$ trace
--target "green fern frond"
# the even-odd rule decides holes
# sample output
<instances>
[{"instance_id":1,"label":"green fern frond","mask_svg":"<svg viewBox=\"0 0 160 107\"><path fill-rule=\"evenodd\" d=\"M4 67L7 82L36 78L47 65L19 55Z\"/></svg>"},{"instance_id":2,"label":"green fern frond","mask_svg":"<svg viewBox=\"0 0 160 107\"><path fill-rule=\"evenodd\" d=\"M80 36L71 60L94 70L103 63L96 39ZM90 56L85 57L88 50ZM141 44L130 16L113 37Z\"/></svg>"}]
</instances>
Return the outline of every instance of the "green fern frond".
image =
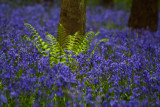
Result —
<instances>
[{"instance_id":1,"label":"green fern frond","mask_svg":"<svg viewBox=\"0 0 160 107\"><path fill-rule=\"evenodd\" d=\"M74 44L75 37L77 37L78 33L77 31L74 35L75 36L69 35L67 35L65 29L61 23L59 23L57 34L57 41L60 45L62 48L62 50L60 52L61 57L63 55L65 54L63 54L65 49L69 51L72 51L72 48ZM71 61L71 59L72 59L70 54L66 56L70 59L68 60ZM69 63L71 63L70 61Z\"/></svg>"},{"instance_id":2,"label":"green fern frond","mask_svg":"<svg viewBox=\"0 0 160 107\"><path fill-rule=\"evenodd\" d=\"M62 47L60 45L57 41L55 37L50 34L46 33L46 37L47 43L50 49L51 53L51 55L54 55L55 53L58 54L56 53L62 51Z\"/></svg>"},{"instance_id":3,"label":"green fern frond","mask_svg":"<svg viewBox=\"0 0 160 107\"><path fill-rule=\"evenodd\" d=\"M64 49L64 48L66 45L67 40L65 39L67 39L67 35L65 29L62 24L59 24L57 34L57 40L61 47Z\"/></svg>"},{"instance_id":4,"label":"green fern frond","mask_svg":"<svg viewBox=\"0 0 160 107\"><path fill-rule=\"evenodd\" d=\"M99 32L96 33L96 34L92 31L89 32L84 35L80 35L79 32L76 32L73 36L71 35L66 35L66 33L65 29L62 24L59 24L58 30L57 33L57 38L56 38L50 34L46 33L46 42L43 41L36 31L30 24L26 23L25 22L25 27L26 25L29 29L29 30L33 35L32 39L28 38L27 38L26 34L25 37L27 40L32 42L36 47L40 53L44 56L45 56L49 57L50 65L51 68L52 66L53 68L54 64L58 64L59 61L67 65L71 64L73 62L77 64L77 61L75 59L71 58L71 54L67 55L67 56L69 59L69 64L66 63L66 59L64 49L69 50L67 51L72 51L76 56L82 52L87 52L88 47L89 49L90 42L92 42L95 36L99 34ZM107 39L103 39L99 41L94 48L94 49L91 54L91 58L93 55L95 50L100 42L106 42L109 40ZM62 57L61 59L58 57Z\"/></svg>"},{"instance_id":5,"label":"green fern frond","mask_svg":"<svg viewBox=\"0 0 160 107\"><path fill-rule=\"evenodd\" d=\"M73 48L76 37L79 35L79 32L77 32L73 35L75 36L69 35L68 38L67 48L65 49L73 51Z\"/></svg>"},{"instance_id":6,"label":"green fern frond","mask_svg":"<svg viewBox=\"0 0 160 107\"><path fill-rule=\"evenodd\" d=\"M36 47L40 53L44 56L48 56L48 53L47 55L43 54L46 53L51 49L49 49L47 44L42 40L36 31L30 24L26 23L25 22L25 27L26 25L29 29L29 31L33 32L30 34L34 34L33 35L32 39L30 39L26 37L27 39L28 40L32 42L32 44L33 42L35 47L36 45Z\"/></svg>"},{"instance_id":7,"label":"green fern frond","mask_svg":"<svg viewBox=\"0 0 160 107\"><path fill-rule=\"evenodd\" d=\"M55 37L50 34L46 33L46 37L48 45L50 49L50 56L51 54L50 60L50 64L54 63L54 61L57 65L59 61L62 63L64 63L66 60L65 56L64 58L63 56L61 60L60 61L59 57L65 54L62 48L59 43L56 39Z\"/></svg>"},{"instance_id":8,"label":"green fern frond","mask_svg":"<svg viewBox=\"0 0 160 107\"><path fill-rule=\"evenodd\" d=\"M106 38L104 38L100 40L99 43L102 42L108 42L110 40Z\"/></svg>"},{"instance_id":9,"label":"green fern frond","mask_svg":"<svg viewBox=\"0 0 160 107\"><path fill-rule=\"evenodd\" d=\"M75 41L74 44L73 50L74 50L76 55L77 55L82 52L85 52L83 53L87 52L87 50L89 47L91 41L93 41L94 37L100 33L98 31L96 34L92 31L89 32L84 35L78 36ZM79 40L81 42L75 42Z\"/></svg>"},{"instance_id":10,"label":"green fern frond","mask_svg":"<svg viewBox=\"0 0 160 107\"><path fill-rule=\"evenodd\" d=\"M46 33L46 36L47 42L44 42L33 27L30 24L26 23L25 22L25 26L27 26L28 27L30 32L31 32L32 35L33 33L32 39L31 39L26 36L24 37L29 41L31 41L41 54L43 56L51 57L49 58L50 60L50 64L52 68L55 62L57 65L59 61L62 63L64 63L66 59L65 57L62 57L62 59L59 59L60 56L64 55L64 52L62 48L59 43L60 42L57 42L56 38L50 34Z\"/></svg>"}]
</instances>

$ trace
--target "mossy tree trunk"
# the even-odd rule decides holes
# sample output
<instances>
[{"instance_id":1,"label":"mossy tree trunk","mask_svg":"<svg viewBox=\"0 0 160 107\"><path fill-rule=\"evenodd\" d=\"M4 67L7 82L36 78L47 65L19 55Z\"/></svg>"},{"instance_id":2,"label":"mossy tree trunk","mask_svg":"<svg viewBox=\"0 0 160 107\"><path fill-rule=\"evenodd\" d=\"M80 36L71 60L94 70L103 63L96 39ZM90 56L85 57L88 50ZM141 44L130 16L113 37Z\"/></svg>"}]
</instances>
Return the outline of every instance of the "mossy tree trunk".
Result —
<instances>
[{"instance_id":1,"label":"mossy tree trunk","mask_svg":"<svg viewBox=\"0 0 160 107\"><path fill-rule=\"evenodd\" d=\"M128 26L132 28L133 29L143 29L141 28L147 29L148 26L149 28L149 30L153 32L157 31L158 23L158 0L133 0L132 5L131 12L128 22Z\"/></svg>"},{"instance_id":2,"label":"mossy tree trunk","mask_svg":"<svg viewBox=\"0 0 160 107\"><path fill-rule=\"evenodd\" d=\"M70 35L74 35L77 32L79 32L80 35L84 35L85 34L85 30L86 16L86 0L63 0L62 2L60 15L60 19L59 23L61 23L65 29L66 31L66 36ZM59 39L60 35L57 35L57 39L60 44L65 41ZM65 46L61 47L64 48L65 48Z\"/></svg>"},{"instance_id":3,"label":"mossy tree trunk","mask_svg":"<svg viewBox=\"0 0 160 107\"><path fill-rule=\"evenodd\" d=\"M114 0L101 0L101 2L102 6L106 8L109 7L113 7L114 5Z\"/></svg>"}]
</instances>

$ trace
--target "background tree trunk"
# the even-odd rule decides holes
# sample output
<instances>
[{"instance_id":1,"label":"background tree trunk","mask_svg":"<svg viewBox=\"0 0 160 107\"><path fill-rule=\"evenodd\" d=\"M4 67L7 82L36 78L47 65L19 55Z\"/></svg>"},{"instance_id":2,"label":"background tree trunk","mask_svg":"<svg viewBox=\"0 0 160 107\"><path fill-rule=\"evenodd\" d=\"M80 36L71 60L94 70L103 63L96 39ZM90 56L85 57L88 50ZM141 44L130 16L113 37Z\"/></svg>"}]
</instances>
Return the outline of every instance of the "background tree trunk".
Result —
<instances>
[{"instance_id":1,"label":"background tree trunk","mask_svg":"<svg viewBox=\"0 0 160 107\"><path fill-rule=\"evenodd\" d=\"M114 0L101 0L101 2L102 6L106 8L109 7L113 7L114 5Z\"/></svg>"},{"instance_id":2,"label":"background tree trunk","mask_svg":"<svg viewBox=\"0 0 160 107\"><path fill-rule=\"evenodd\" d=\"M157 31L158 23L158 0L133 0L132 5L131 12L128 22L128 26L132 28L133 29L143 29L141 28L147 29L147 25L149 28L149 30L154 32Z\"/></svg>"},{"instance_id":3,"label":"background tree trunk","mask_svg":"<svg viewBox=\"0 0 160 107\"><path fill-rule=\"evenodd\" d=\"M68 34L65 36L72 35L74 35L78 30L80 34L83 35L85 34L85 30L86 16L86 0L63 0L61 7L60 18L59 24L60 23L61 23L65 29L66 30L66 34ZM60 43L65 41L61 41L59 38L60 35L57 35L57 39L60 44L62 44ZM66 46L62 47L62 48L66 48L64 47Z\"/></svg>"}]
</instances>

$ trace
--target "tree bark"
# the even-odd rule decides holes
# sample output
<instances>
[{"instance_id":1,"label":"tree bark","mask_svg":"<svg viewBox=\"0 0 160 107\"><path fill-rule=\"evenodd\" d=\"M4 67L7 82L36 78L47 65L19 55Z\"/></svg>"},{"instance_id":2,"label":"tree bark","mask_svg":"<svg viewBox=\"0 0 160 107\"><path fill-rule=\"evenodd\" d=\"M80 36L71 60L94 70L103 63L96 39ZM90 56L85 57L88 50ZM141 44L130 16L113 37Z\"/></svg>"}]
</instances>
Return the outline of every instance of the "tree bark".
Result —
<instances>
[{"instance_id":1,"label":"tree bark","mask_svg":"<svg viewBox=\"0 0 160 107\"><path fill-rule=\"evenodd\" d=\"M114 5L114 0L101 0L101 2L102 6L106 8L109 7L113 7Z\"/></svg>"},{"instance_id":2,"label":"tree bark","mask_svg":"<svg viewBox=\"0 0 160 107\"><path fill-rule=\"evenodd\" d=\"M61 7L60 17L60 21L58 22L62 24L66 31L66 36L71 35L73 35L78 31L80 35L84 35L85 34L85 30L86 16L86 0L63 0ZM61 35L57 35L57 38L57 39L59 43L63 42L65 41L61 41L58 37L59 36ZM66 46L62 47L62 48L66 48L64 47Z\"/></svg>"},{"instance_id":3,"label":"tree bark","mask_svg":"<svg viewBox=\"0 0 160 107\"><path fill-rule=\"evenodd\" d=\"M130 16L128 22L128 27L131 27L133 29L141 29L142 31L143 27L146 31L148 28L146 27L149 27L149 30L153 32L157 31L158 23L158 0L133 0L132 5Z\"/></svg>"}]
</instances>

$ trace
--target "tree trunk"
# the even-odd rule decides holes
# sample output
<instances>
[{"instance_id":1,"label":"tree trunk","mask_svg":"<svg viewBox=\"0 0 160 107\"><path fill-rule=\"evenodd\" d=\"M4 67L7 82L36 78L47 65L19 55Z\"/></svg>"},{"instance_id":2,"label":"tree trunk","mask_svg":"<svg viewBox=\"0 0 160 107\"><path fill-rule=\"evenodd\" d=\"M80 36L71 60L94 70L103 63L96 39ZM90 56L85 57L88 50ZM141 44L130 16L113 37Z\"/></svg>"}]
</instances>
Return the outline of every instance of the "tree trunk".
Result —
<instances>
[{"instance_id":1,"label":"tree trunk","mask_svg":"<svg viewBox=\"0 0 160 107\"><path fill-rule=\"evenodd\" d=\"M133 29L140 29L144 28L146 30L148 26L149 28L149 30L153 32L157 31L158 23L158 0L133 0L132 5L131 12L128 22L128 26L132 28Z\"/></svg>"},{"instance_id":2,"label":"tree trunk","mask_svg":"<svg viewBox=\"0 0 160 107\"><path fill-rule=\"evenodd\" d=\"M106 8L109 7L113 7L114 5L114 0L101 0L101 2L102 6Z\"/></svg>"},{"instance_id":3,"label":"tree trunk","mask_svg":"<svg viewBox=\"0 0 160 107\"><path fill-rule=\"evenodd\" d=\"M71 35L73 35L78 31L80 35L84 35L85 34L85 30L86 16L86 0L63 0L61 7L60 18L59 24L60 23L61 23L65 29L66 31L66 36ZM57 35L57 39L60 44L63 42L65 41L59 39L60 35ZM64 49L66 46L61 47Z\"/></svg>"}]
</instances>

